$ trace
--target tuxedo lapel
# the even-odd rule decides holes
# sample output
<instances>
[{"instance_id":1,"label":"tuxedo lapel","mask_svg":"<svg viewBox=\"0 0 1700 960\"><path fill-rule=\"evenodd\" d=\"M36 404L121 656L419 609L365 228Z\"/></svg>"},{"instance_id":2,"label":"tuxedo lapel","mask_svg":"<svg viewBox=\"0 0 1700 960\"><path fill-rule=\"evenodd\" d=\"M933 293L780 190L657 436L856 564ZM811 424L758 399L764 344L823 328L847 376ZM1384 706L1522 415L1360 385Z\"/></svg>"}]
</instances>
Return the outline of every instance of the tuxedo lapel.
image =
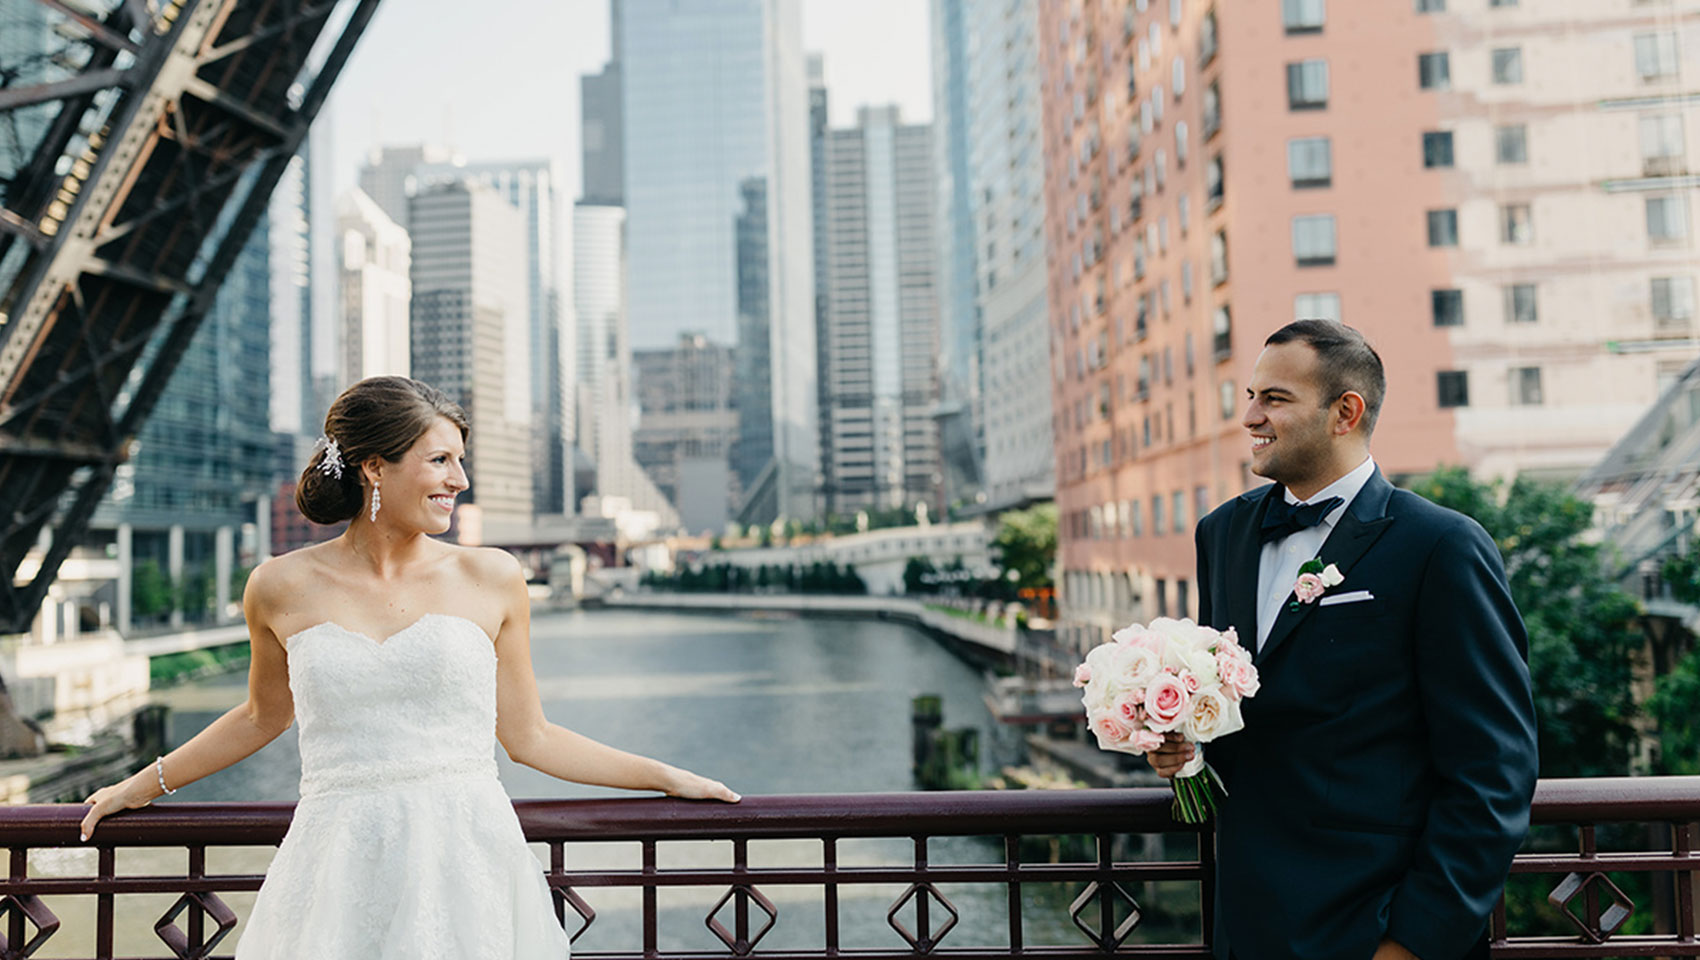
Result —
<instances>
[{"instance_id":1,"label":"tuxedo lapel","mask_svg":"<svg viewBox=\"0 0 1700 960\"><path fill-rule=\"evenodd\" d=\"M1261 540L1258 532L1270 498L1281 495L1280 485L1272 485L1259 492L1250 493L1242 497L1231 519L1228 534L1230 553L1227 559L1227 625L1237 629L1242 647L1254 647L1257 634L1257 596L1258 576L1261 553Z\"/></svg>"},{"instance_id":2,"label":"tuxedo lapel","mask_svg":"<svg viewBox=\"0 0 1700 960\"><path fill-rule=\"evenodd\" d=\"M1393 521L1386 514L1386 507L1393 488L1377 468L1325 541L1319 553L1324 564L1334 564L1350 582L1352 569ZM1290 598L1282 606L1265 642L1253 659L1260 666L1309 614L1316 606L1316 602L1294 604ZM1255 559L1251 569L1257 570Z\"/></svg>"}]
</instances>

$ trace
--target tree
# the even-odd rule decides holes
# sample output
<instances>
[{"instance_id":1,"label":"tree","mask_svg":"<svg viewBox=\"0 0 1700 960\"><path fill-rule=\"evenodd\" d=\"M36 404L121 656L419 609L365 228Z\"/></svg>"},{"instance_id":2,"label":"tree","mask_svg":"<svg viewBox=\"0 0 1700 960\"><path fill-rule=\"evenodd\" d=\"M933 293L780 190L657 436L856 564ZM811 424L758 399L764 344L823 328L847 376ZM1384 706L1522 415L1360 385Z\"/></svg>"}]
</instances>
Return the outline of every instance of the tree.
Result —
<instances>
[{"instance_id":1,"label":"tree","mask_svg":"<svg viewBox=\"0 0 1700 960\"><path fill-rule=\"evenodd\" d=\"M1414 491L1473 518L1495 539L1504 563L1512 595L1528 630L1530 666L1537 712L1542 777L1610 776L1627 774L1637 737L1634 721L1637 710L1632 691L1632 658L1645 643L1637 626L1640 604L1607 578L1600 546L1581 540L1592 524L1592 507L1557 486L1517 479L1501 498L1502 484L1474 482L1463 468L1443 468Z\"/></svg>"},{"instance_id":2,"label":"tree","mask_svg":"<svg viewBox=\"0 0 1700 960\"><path fill-rule=\"evenodd\" d=\"M999 529L991 544L999 553L999 561L1006 575L1012 571L1016 573L1015 586L1021 589L1041 589L1053 586L1051 572L1057 549L1057 508L1053 502L1039 504L1025 510L1008 512L1001 516Z\"/></svg>"}]
</instances>

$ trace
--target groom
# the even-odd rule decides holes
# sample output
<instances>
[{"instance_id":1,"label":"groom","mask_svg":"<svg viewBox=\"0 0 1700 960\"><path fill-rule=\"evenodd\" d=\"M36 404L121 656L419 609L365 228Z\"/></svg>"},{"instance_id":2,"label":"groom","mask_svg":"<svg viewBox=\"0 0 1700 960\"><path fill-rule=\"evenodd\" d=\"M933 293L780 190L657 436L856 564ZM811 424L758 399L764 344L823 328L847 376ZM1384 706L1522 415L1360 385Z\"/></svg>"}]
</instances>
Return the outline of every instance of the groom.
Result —
<instances>
[{"instance_id":1,"label":"groom","mask_svg":"<svg viewBox=\"0 0 1700 960\"><path fill-rule=\"evenodd\" d=\"M1291 323L1268 338L1248 388L1252 470L1275 483L1239 496L1202 518L1196 532L1200 623L1234 629L1254 652L1263 687L1244 707L1245 729L1210 746L1208 756L1229 790L1219 809L1215 947L1218 958L1331 960L1487 958L1487 921L1527 827L1537 771L1535 718L1526 659L1527 639L1494 543L1475 521L1391 486L1369 456L1369 441L1386 387L1380 358L1357 331L1335 322L1308 320ZM1344 579L1304 602L1294 590L1302 564L1315 558L1338 569ZM1171 777L1193 748L1172 741L1148 756L1157 772Z\"/></svg>"}]
</instances>

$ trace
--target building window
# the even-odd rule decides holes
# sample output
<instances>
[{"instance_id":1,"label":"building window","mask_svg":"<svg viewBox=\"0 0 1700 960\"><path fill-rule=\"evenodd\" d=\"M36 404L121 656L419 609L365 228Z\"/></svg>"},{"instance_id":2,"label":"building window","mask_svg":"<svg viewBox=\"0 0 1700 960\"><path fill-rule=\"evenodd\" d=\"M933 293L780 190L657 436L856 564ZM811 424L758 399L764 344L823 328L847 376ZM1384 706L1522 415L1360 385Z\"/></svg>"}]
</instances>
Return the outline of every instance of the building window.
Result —
<instances>
[{"instance_id":1,"label":"building window","mask_svg":"<svg viewBox=\"0 0 1700 960\"><path fill-rule=\"evenodd\" d=\"M1686 171L1683 121L1680 113L1641 118L1640 123L1640 139L1644 176L1653 177L1681 175Z\"/></svg>"},{"instance_id":2,"label":"building window","mask_svg":"<svg viewBox=\"0 0 1700 960\"><path fill-rule=\"evenodd\" d=\"M1143 502L1136 499L1127 502L1131 515L1131 523L1132 537L1137 538L1143 536Z\"/></svg>"},{"instance_id":3,"label":"building window","mask_svg":"<svg viewBox=\"0 0 1700 960\"><path fill-rule=\"evenodd\" d=\"M1492 52L1492 70L1493 82L1498 85L1514 85L1523 83L1523 63L1521 47L1496 48Z\"/></svg>"},{"instance_id":4,"label":"building window","mask_svg":"<svg viewBox=\"0 0 1700 960\"><path fill-rule=\"evenodd\" d=\"M1206 65L1215 58L1218 47L1218 35L1216 13L1212 10L1205 14L1200 24L1200 67Z\"/></svg>"},{"instance_id":5,"label":"building window","mask_svg":"<svg viewBox=\"0 0 1700 960\"><path fill-rule=\"evenodd\" d=\"M1210 249L1211 257L1211 278L1213 286L1218 286L1226 282L1228 278L1228 265L1225 232L1219 231L1212 236Z\"/></svg>"},{"instance_id":6,"label":"building window","mask_svg":"<svg viewBox=\"0 0 1700 960\"><path fill-rule=\"evenodd\" d=\"M1183 302L1190 304L1192 300L1194 286L1192 262L1188 260L1184 260L1181 266L1181 286L1183 298Z\"/></svg>"},{"instance_id":7,"label":"building window","mask_svg":"<svg viewBox=\"0 0 1700 960\"><path fill-rule=\"evenodd\" d=\"M1685 198L1679 195L1646 198L1646 219L1649 238L1655 244L1669 244L1681 242L1688 236L1688 221Z\"/></svg>"},{"instance_id":8,"label":"building window","mask_svg":"<svg viewBox=\"0 0 1700 960\"><path fill-rule=\"evenodd\" d=\"M1419 14L1442 12L1446 11L1446 0L1415 0L1415 12Z\"/></svg>"},{"instance_id":9,"label":"building window","mask_svg":"<svg viewBox=\"0 0 1700 960\"><path fill-rule=\"evenodd\" d=\"M1203 96L1202 118L1203 126L1203 137L1207 140L1216 134L1220 128L1220 101L1219 82L1213 82L1205 90Z\"/></svg>"},{"instance_id":10,"label":"building window","mask_svg":"<svg viewBox=\"0 0 1700 960\"><path fill-rule=\"evenodd\" d=\"M1426 132L1422 134L1422 145L1423 167L1428 168L1454 167L1453 134L1449 130L1439 132Z\"/></svg>"},{"instance_id":11,"label":"building window","mask_svg":"<svg viewBox=\"0 0 1700 960\"><path fill-rule=\"evenodd\" d=\"M1515 7L1519 5L1519 0L1490 0L1489 6L1493 8L1511 7Z\"/></svg>"},{"instance_id":12,"label":"building window","mask_svg":"<svg viewBox=\"0 0 1700 960\"><path fill-rule=\"evenodd\" d=\"M1511 245L1527 245L1533 242L1532 217L1530 204L1506 204L1500 208L1500 233L1502 242Z\"/></svg>"},{"instance_id":13,"label":"building window","mask_svg":"<svg viewBox=\"0 0 1700 960\"><path fill-rule=\"evenodd\" d=\"M1438 404L1442 409L1468 406L1468 383L1466 371L1438 371L1437 376Z\"/></svg>"},{"instance_id":14,"label":"building window","mask_svg":"<svg viewBox=\"0 0 1700 960\"><path fill-rule=\"evenodd\" d=\"M1190 223L1190 202L1187 194L1181 193L1177 199L1177 219L1180 235L1184 238L1188 235Z\"/></svg>"},{"instance_id":15,"label":"building window","mask_svg":"<svg viewBox=\"0 0 1700 960\"><path fill-rule=\"evenodd\" d=\"M1207 211L1214 211L1223 202L1225 190L1224 172L1222 156L1218 154L1211 158L1206 171L1207 199Z\"/></svg>"},{"instance_id":16,"label":"building window","mask_svg":"<svg viewBox=\"0 0 1700 960\"><path fill-rule=\"evenodd\" d=\"M1463 295L1460 289L1437 289L1431 291L1431 310L1434 327L1460 326L1464 323L1463 310Z\"/></svg>"},{"instance_id":17,"label":"building window","mask_svg":"<svg viewBox=\"0 0 1700 960\"><path fill-rule=\"evenodd\" d=\"M1313 59L1287 65L1287 84L1290 110L1324 109L1328 99L1328 65L1325 60Z\"/></svg>"},{"instance_id":18,"label":"building window","mask_svg":"<svg viewBox=\"0 0 1700 960\"><path fill-rule=\"evenodd\" d=\"M1340 294L1331 292L1303 293L1296 295L1294 303L1294 320L1321 319L1343 323Z\"/></svg>"},{"instance_id":19,"label":"building window","mask_svg":"<svg viewBox=\"0 0 1700 960\"><path fill-rule=\"evenodd\" d=\"M1186 508L1184 491L1174 491L1171 498L1172 507L1171 511L1172 523L1172 533L1185 533L1186 525Z\"/></svg>"},{"instance_id":20,"label":"building window","mask_svg":"<svg viewBox=\"0 0 1700 960\"><path fill-rule=\"evenodd\" d=\"M1331 143L1328 137L1311 137L1290 140L1288 146L1289 177L1294 188L1312 188L1327 187L1331 185Z\"/></svg>"},{"instance_id":21,"label":"building window","mask_svg":"<svg viewBox=\"0 0 1700 960\"><path fill-rule=\"evenodd\" d=\"M1153 162L1156 180L1156 190L1161 192L1166 186L1167 175L1166 164L1166 152L1160 148L1155 151Z\"/></svg>"},{"instance_id":22,"label":"building window","mask_svg":"<svg viewBox=\"0 0 1700 960\"><path fill-rule=\"evenodd\" d=\"M1518 406L1539 405L1543 403L1542 392L1541 371L1540 367L1512 367L1510 371L1511 404Z\"/></svg>"},{"instance_id":23,"label":"building window","mask_svg":"<svg viewBox=\"0 0 1700 960\"><path fill-rule=\"evenodd\" d=\"M1166 530L1164 498L1160 495L1154 495L1151 500L1152 535L1161 536ZM1160 610L1162 605L1162 597L1161 599L1163 581L1159 580L1159 604Z\"/></svg>"},{"instance_id":24,"label":"building window","mask_svg":"<svg viewBox=\"0 0 1700 960\"><path fill-rule=\"evenodd\" d=\"M1336 256L1336 237L1335 218L1331 215L1295 216L1292 225L1292 238L1295 260L1299 266L1334 265Z\"/></svg>"},{"instance_id":25,"label":"building window","mask_svg":"<svg viewBox=\"0 0 1700 960\"><path fill-rule=\"evenodd\" d=\"M1677 36L1673 31L1637 35L1634 39L1635 58L1637 73L1643 83L1653 83L1676 79L1678 68L1679 52Z\"/></svg>"},{"instance_id":26,"label":"building window","mask_svg":"<svg viewBox=\"0 0 1700 960\"><path fill-rule=\"evenodd\" d=\"M1285 31L1288 35L1321 32L1325 22L1325 0L1282 0L1282 14Z\"/></svg>"},{"instance_id":27,"label":"building window","mask_svg":"<svg viewBox=\"0 0 1700 960\"><path fill-rule=\"evenodd\" d=\"M1651 279L1651 302L1652 312L1659 332L1688 332L1693 318L1695 294L1694 278L1688 276L1678 277L1660 277Z\"/></svg>"},{"instance_id":28,"label":"building window","mask_svg":"<svg viewBox=\"0 0 1700 960\"><path fill-rule=\"evenodd\" d=\"M1236 413L1238 396L1235 382L1231 380L1224 380L1219 386L1221 418L1225 420L1232 419Z\"/></svg>"},{"instance_id":29,"label":"building window","mask_svg":"<svg viewBox=\"0 0 1700 960\"><path fill-rule=\"evenodd\" d=\"M1170 24L1172 28L1178 28L1182 20L1183 8L1184 0L1170 0L1169 9L1169 14Z\"/></svg>"},{"instance_id":30,"label":"building window","mask_svg":"<svg viewBox=\"0 0 1700 960\"><path fill-rule=\"evenodd\" d=\"M1450 88L1449 54L1445 52L1419 53L1419 85L1422 90L1444 90Z\"/></svg>"},{"instance_id":31,"label":"building window","mask_svg":"<svg viewBox=\"0 0 1700 960\"><path fill-rule=\"evenodd\" d=\"M1219 363L1231 356L1232 346L1232 322L1230 308L1225 304L1216 308L1213 317L1213 359Z\"/></svg>"},{"instance_id":32,"label":"building window","mask_svg":"<svg viewBox=\"0 0 1700 960\"><path fill-rule=\"evenodd\" d=\"M1500 126L1496 128L1496 156L1498 164L1526 164L1528 160L1527 137L1527 126L1522 124Z\"/></svg>"},{"instance_id":33,"label":"building window","mask_svg":"<svg viewBox=\"0 0 1700 960\"><path fill-rule=\"evenodd\" d=\"M1182 97L1186 85L1184 60L1177 55L1172 61L1171 70L1171 84L1173 88L1173 97L1178 102Z\"/></svg>"},{"instance_id":34,"label":"building window","mask_svg":"<svg viewBox=\"0 0 1700 960\"><path fill-rule=\"evenodd\" d=\"M1175 126L1175 146L1177 167L1185 167L1189 154L1188 135L1188 124L1184 121L1178 121Z\"/></svg>"},{"instance_id":35,"label":"building window","mask_svg":"<svg viewBox=\"0 0 1700 960\"><path fill-rule=\"evenodd\" d=\"M1453 209L1427 210L1427 238L1429 247L1456 247L1458 243L1458 230L1457 211Z\"/></svg>"},{"instance_id":36,"label":"building window","mask_svg":"<svg viewBox=\"0 0 1700 960\"><path fill-rule=\"evenodd\" d=\"M1517 324L1532 324L1538 321L1536 290L1535 284L1513 284L1505 287L1505 322Z\"/></svg>"}]
</instances>

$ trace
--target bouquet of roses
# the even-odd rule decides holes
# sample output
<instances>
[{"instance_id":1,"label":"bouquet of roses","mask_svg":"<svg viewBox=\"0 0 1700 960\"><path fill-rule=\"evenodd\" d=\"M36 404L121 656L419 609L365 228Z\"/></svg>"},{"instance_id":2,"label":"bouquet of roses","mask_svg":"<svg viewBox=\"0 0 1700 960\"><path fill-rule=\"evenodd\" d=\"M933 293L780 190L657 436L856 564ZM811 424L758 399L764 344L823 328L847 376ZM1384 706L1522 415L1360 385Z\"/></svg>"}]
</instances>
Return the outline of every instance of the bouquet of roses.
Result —
<instances>
[{"instance_id":1,"label":"bouquet of roses","mask_svg":"<svg viewBox=\"0 0 1700 960\"><path fill-rule=\"evenodd\" d=\"M1074 686L1084 688L1083 701L1090 726L1101 748L1140 755L1162 746L1165 733L1174 731L1198 745L1244 728L1240 700L1257 694L1260 682L1249 652L1239 644L1235 630L1220 632L1185 619L1158 618L1146 626L1135 624L1113 634L1112 640L1093 649L1076 669ZM1199 750L1173 779L1176 817L1187 823L1201 823L1214 811L1216 790L1226 790Z\"/></svg>"}]
</instances>

